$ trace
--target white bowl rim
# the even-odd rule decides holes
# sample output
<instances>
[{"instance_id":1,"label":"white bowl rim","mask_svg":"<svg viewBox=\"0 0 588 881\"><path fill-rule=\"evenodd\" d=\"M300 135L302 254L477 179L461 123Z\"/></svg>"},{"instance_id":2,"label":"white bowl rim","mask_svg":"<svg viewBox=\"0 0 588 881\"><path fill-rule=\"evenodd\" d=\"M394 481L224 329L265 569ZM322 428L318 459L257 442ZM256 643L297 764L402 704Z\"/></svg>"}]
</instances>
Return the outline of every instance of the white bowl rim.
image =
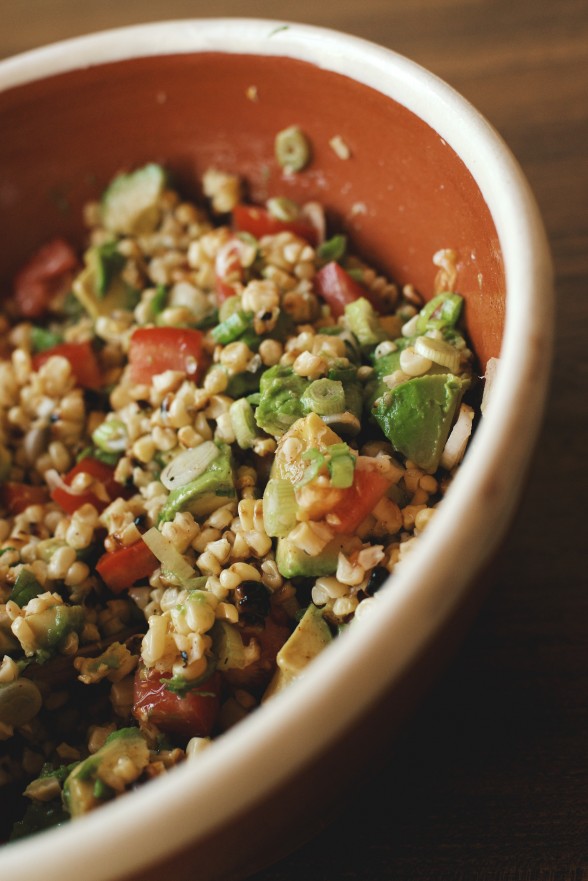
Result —
<instances>
[{"instance_id":1,"label":"white bowl rim","mask_svg":"<svg viewBox=\"0 0 588 881\"><path fill-rule=\"evenodd\" d=\"M419 542L419 552L408 558L394 576L394 590L388 586L378 594L380 614L365 616L313 663L313 676L299 680L223 736L195 762L189 762L109 806L62 827L0 848L0 877L5 881L28 881L42 864L45 881L62 881L67 877L102 881L137 870L194 841L200 840L283 782L365 710L385 687L403 672L460 601L472 577L491 556L502 537L516 503L542 418L551 362L553 311L552 265L542 219L525 177L506 144L484 117L455 90L426 69L394 51L341 31L289 21L238 17L162 21L113 29L66 40L0 61L0 90L70 70L139 56L199 52L278 55L296 58L350 77L398 101L433 127L468 166L492 214L503 254L508 292L505 329L498 375L493 387L491 413L483 419L440 511ZM494 485L494 494L483 511L476 501L484 486ZM369 669L373 677L366 682L364 670ZM117 854L112 862L105 852Z\"/></svg>"}]
</instances>

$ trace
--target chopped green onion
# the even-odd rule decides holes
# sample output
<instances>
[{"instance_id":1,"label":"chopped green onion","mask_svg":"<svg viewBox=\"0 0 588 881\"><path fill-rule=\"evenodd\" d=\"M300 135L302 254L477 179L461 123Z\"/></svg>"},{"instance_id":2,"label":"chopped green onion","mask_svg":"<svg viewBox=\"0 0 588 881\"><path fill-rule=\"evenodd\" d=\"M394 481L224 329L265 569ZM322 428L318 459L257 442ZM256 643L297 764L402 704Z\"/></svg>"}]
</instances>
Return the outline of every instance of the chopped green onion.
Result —
<instances>
[{"instance_id":1,"label":"chopped green onion","mask_svg":"<svg viewBox=\"0 0 588 881\"><path fill-rule=\"evenodd\" d=\"M213 339L220 344L225 345L236 340L246 331L251 329L252 314L239 309L231 314L229 317L216 326L211 332Z\"/></svg>"},{"instance_id":2,"label":"chopped green onion","mask_svg":"<svg viewBox=\"0 0 588 881\"><path fill-rule=\"evenodd\" d=\"M219 447L210 439L197 446L183 451L174 456L161 472L159 479L166 488L171 491L190 483L204 473L220 454Z\"/></svg>"},{"instance_id":3,"label":"chopped green onion","mask_svg":"<svg viewBox=\"0 0 588 881\"><path fill-rule=\"evenodd\" d=\"M30 569L21 568L17 576L8 598L21 608L27 605L30 600L36 597L43 592L43 588Z\"/></svg>"},{"instance_id":4,"label":"chopped green onion","mask_svg":"<svg viewBox=\"0 0 588 881\"><path fill-rule=\"evenodd\" d=\"M347 274L353 279L361 284L365 283L364 282L364 270L358 267L358 268L353 267L346 269Z\"/></svg>"},{"instance_id":5,"label":"chopped green onion","mask_svg":"<svg viewBox=\"0 0 588 881\"><path fill-rule=\"evenodd\" d=\"M123 422L117 419L107 419L94 430L92 435L92 439L95 445L101 450L108 453L117 453L125 451L128 439L127 431Z\"/></svg>"},{"instance_id":6,"label":"chopped green onion","mask_svg":"<svg viewBox=\"0 0 588 881\"><path fill-rule=\"evenodd\" d=\"M299 487L303 486L315 479L319 474L325 463L325 456L317 450L313 448L306 450L302 457L305 460L309 461L309 463L305 470L301 479L295 483L298 488Z\"/></svg>"},{"instance_id":7,"label":"chopped green onion","mask_svg":"<svg viewBox=\"0 0 588 881\"><path fill-rule=\"evenodd\" d=\"M63 337L61 333L55 332L45 328L32 326L30 332L32 348L35 353L46 351L54 347L63 341Z\"/></svg>"},{"instance_id":8,"label":"chopped green onion","mask_svg":"<svg viewBox=\"0 0 588 881\"><path fill-rule=\"evenodd\" d=\"M301 399L302 404L306 411L314 412L320 416L329 415L340 412L345 408L345 392L342 382L325 378L321 378L312 382L305 391Z\"/></svg>"},{"instance_id":9,"label":"chopped green onion","mask_svg":"<svg viewBox=\"0 0 588 881\"><path fill-rule=\"evenodd\" d=\"M125 263L125 258L118 250L118 245L117 241L111 241L96 247L96 292L101 298L106 294L111 283L116 274L121 270Z\"/></svg>"},{"instance_id":10,"label":"chopped green onion","mask_svg":"<svg viewBox=\"0 0 588 881\"><path fill-rule=\"evenodd\" d=\"M281 478L270 478L266 486L263 496L263 513L264 525L267 535L274 537L283 537L288 535L296 525L296 516L297 506L294 487L289 480Z\"/></svg>"},{"instance_id":11,"label":"chopped green onion","mask_svg":"<svg viewBox=\"0 0 588 881\"><path fill-rule=\"evenodd\" d=\"M287 222L295 220L300 216L300 209L298 204L292 200L285 197L275 197L267 200L266 205L269 214L277 220Z\"/></svg>"},{"instance_id":12,"label":"chopped green onion","mask_svg":"<svg viewBox=\"0 0 588 881\"><path fill-rule=\"evenodd\" d=\"M328 446L327 451L331 459L344 455L351 455L349 445L345 442L340 442Z\"/></svg>"},{"instance_id":13,"label":"chopped green onion","mask_svg":"<svg viewBox=\"0 0 588 881\"><path fill-rule=\"evenodd\" d=\"M241 296L237 295L233 295L224 300L220 305L218 313L219 322L221 323L227 320L235 312L239 311L241 304Z\"/></svg>"},{"instance_id":14,"label":"chopped green onion","mask_svg":"<svg viewBox=\"0 0 588 881\"><path fill-rule=\"evenodd\" d=\"M120 453L116 452L110 453L95 447L86 447L76 456L76 462L82 461L85 458L92 457L108 465L115 466L118 462L120 458Z\"/></svg>"},{"instance_id":15,"label":"chopped green onion","mask_svg":"<svg viewBox=\"0 0 588 881\"><path fill-rule=\"evenodd\" d=\"M380 324L378 316L370 302L365 297L360 297L345 306L345 321L348 328L355 336L361 346L374 346L385 340L387 335Z\"/></svg>"},{"instance_id":16,"label":"chopped green onion","mask_svg":"<svg viewBox=\"0 0 588 881\"><path fill-rule=\"evenodd\" d=\"M229 411L231 423L237 444L242 449L250 449L257 438L257 428L252 407L246 398L241 398L234 401L230 406Z\"/></svg>"},{"instance_id":17,"label":"chopped green onion","mask_svg":"<svg viewBox=\"0 0 588 881\"><path fill-rule=\"evenodd\" d=\"M331 479L331 483L333 487L342 489L350 487L353 483L355 467L355 457L348 453L331 459L328 466Z\"/></svg>"},{"instance_id":18,"label":"chopped green onion","mask_svg":"<svg viewBox=\"0 0 588 881\"><path fill-rule=\"evenodd\" d=\"M455 326L460 316L463 305L463 299L460 295L452 293L441 293L429 300L420 311L415 321L415 328L417 333L424 333L427 329L450 327Z\"/></svg>"},{"instance_id":19,"label":"chopped green onion","mask_svg":"<svg viewBox=\"0 0 588 881\"><path fill-rule=\"evenodd\" d=\"M200 577L196 576L193 568L170 540L166 537L154 526L142 535L142 539L159 561L164 569L174 575L182 586L186 588L195 589L200 587L201 583Z\"/></svg>"},{"instance_id":20,"label":"chopped green onion","mask_svg":"<svg viewBox=\"0 0 588 881\"><path fill-rule=\"evenodd\" d=\"M460 354L453 346L443 340L439 340L425 336L418 336L414 343L414 349L417 354L426 359L447 368L450 373L457 373L459 369L460 359Z\"/></svg>"},{"instance_id":21,"label":"chopped green onion","mask_svg":"<svg viewBox=\"0 0 588 881\"><path fill-rule=\"evenodd\" d=\"M284 170L288 172L300 172L309 162L311 153L309 141L303 131L296 124L281 131L276 135L275 142L275 153L277 161Z\"/></svg>"},{"instance_id":22,"label":"chopped green onion","mask_svg":"<svg viewBox=\"0 0 588 881\"><path fill-rule=\"evenodd\" d=\"M347 247L347 237L341 233L333 236L319 245L316 250L316 255L320 261L326 263L335 261L338 262L345 256Z\"/></svg>"},{"instance_id":23,"label":"chopped green onion","mask_svg":"<svg viewBox=\"0 0 588 881\"><path fill-rule=\"evenodd\" d=\"M155 292L149 303L150 310L153 316L157 316L165 309L167 304L168 290L165 285L159 284L156 288Z\"/></svg>"}]
</instances>

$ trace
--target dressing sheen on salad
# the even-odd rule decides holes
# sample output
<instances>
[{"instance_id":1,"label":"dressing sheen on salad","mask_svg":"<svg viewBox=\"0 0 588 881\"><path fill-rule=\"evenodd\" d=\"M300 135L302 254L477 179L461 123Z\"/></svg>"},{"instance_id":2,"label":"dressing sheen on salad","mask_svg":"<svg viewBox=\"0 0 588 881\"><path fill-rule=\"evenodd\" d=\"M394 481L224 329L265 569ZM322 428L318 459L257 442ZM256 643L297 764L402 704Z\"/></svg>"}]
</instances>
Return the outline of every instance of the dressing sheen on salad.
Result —
<instances>
[{"instance_id":1,"label":"dressing sheen on salad","mask_svg":"<svg viewBox=\"0 0 588 881\"><path fill-rule=\"evenodd\" d=\"M182 198L170 172L156 163L116 174L97 202L85 205L85 250L58 236L42 243L19 270L0 317L0 793L3 839L10 841L88 813L185 761L194 762L213 741L298 677L305 675L312 660L360 616L378 613L379 589L394 590L394 575L432 520L464 455L477 414L475 360L464 332L464 301L455 287L454 256L449 249L431 257L442 268L435 291L422 293L385 277L354 252L344 231L329 230L323 205L277 197L252 205L238 176L213 168L204 173L198 200ZM290 165L300 156L290 131L287 157Z\"/></svg>"}]
</instances>

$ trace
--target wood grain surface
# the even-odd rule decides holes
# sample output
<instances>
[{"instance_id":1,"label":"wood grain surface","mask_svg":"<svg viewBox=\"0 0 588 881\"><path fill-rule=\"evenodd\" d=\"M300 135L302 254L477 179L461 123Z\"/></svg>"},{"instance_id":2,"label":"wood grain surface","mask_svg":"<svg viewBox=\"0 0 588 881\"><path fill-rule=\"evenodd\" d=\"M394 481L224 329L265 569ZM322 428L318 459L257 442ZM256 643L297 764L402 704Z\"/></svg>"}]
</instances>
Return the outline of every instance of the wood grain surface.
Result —
<instances>
[{"instance_id":1,"label":"wood grain surface","mask_svg":"<svg viewBox=\"0 0 588 881\"><path fill-rule=\"evenodd\" d=\"M588 445L588 2L581 0L303 0L291 4L281 0L217 0L214 4L191 0L0 0L0 57L56 40L114 26L172 18L252 15L335 27L392 48L431 69L468 98L498 129L523 167L539 202L550 239L556 270L557 311L556 352L544 425L517 516L496 565L491 593L464 645L374 779L364 781L341 808L340 816L295 853L256 875L254 881L578 881L588 878L588 535L586 512Z\"/></svg>"}]
</instances>

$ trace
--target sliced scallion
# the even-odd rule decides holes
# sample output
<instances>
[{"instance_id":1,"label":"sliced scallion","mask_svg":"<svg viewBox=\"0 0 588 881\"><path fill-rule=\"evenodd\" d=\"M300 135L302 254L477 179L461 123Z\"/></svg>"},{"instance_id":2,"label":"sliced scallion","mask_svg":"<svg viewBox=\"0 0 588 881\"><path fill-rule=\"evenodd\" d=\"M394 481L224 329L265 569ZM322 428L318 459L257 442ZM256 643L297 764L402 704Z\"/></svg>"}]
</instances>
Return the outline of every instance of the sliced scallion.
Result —
<instances>
[{"instance_id":1,"label":"sliced scallion","mask_svg":"<svg viewBox=\"0 0 588 881\"><path fill-rule=\"evenodd\" d=\"M272 537L283 537L288 535L296 525L296 518L297 504L293 485L289 480L281 478L270 478L266 486L263 497L263 511L264 527L268 535Z\"/></svg>"},{"instance_id":2,"label":"sliced scallion","mask_svg":"<svg viewBox=\"0 0 588 881\"><path fill-rule=\"evenodd\" d=\"M347 488L351 486L353 482L356 460L347 443L343 442L339 442L328 446L326 451L328 458L328 468L332 486L336 488Z\"/></svg>"},{"instance_id":3,"label":"sliced scallion","mask_svg":"<svg viewBox=\"0 0 588 881\"><path fill-rule=\"evenodd\" d=\"M229 314L231 315L211 330L211 334L215 342L225 345L236 340L244 333L251 328L252 314L239 309Z\"/></svg>"},{"instance_id":4,"label":"sliced scallion","mask_svg":"<svg viewBox=\"0 0 588 881\"><path fill-rule=\"evenodd\" d=\"M311 153L309 141L303 131L296 124L281 131L276 135L275 142L275 153L277 161L284 170L288 172L300 172L309 162Z\"/></svg>"},{"instance_id":5,"label":"sliced scallion","mask_svg":"<svg viewBox=\"0 0 588 881\"><path fill-rule=\"evenodd\" d=\"M301 399L304 408L309 412L313 412L320 416L329 415L340 412L345 408L345 392L342 382L325 378L321 378L312 382L305 391Z\"/></svg>"},{"instance_id":6,"label":"sliced scallion","mask_svg":"<svg viewBox=\"0 0 588 881\"><path fill-rule=\"evenodd\" d=\"M335 261L339 261L345 256L347 247L347 237L342 234L337 234L320 244L316 250L316 254L319 260L324 263Z\"/></svg>"},{"instance_id":7,"label":"sliced scallion","mask_svg":"<svg viewBox=\"0 0 588 881\"><path fill-rule=\"evenodd\" d=\"M305 451L302 458L309 463L306 468L301 479L297 481L296 486L301 487L307 484L316 478L325 464L325 457L321 452L314 448L312 448Z\"/></svg>"},{"instance_id":8,"label":"sliced scallion","mask_svg":"<svg viewBox=\"0 0 588 881\"><path fill-rule=\"evenodd\" d=\"M257 428L252 407L246 398L241 398L234 401L230 406L229 411L231 423L237 444L242 449L250 449L257 438Z\"/></svg>"},{"instance_id":9,"label":"sliced scallion","mask_svg":"<svg viewBox=\"0 0 588 881\"><path fill-rule=\"evenodd\" d=\"M156 527L152 527L142 535L142 539L152 552L156 558L160 561L162 568L174 575L183 587L193 589L201 586L201 578L196 576L193 568L168 538L163 535Z\"/></svg>"},{"instance_id":10,"label":"sliced scallion","mask_svg":"<svg viewBox=\"0 0 588 881\"><path fill-rule=\"evenodd\" d=\"M174 490L191 482L204 473L220 454L220 450L213 441L205 441L199 446L185 450L179 453L165 466L160 475L160 481L168 490Z\"/></svg>"},{"instance_id":11,"label":"sliced scallion","mask_svg":"<svg viewBox=\"0 0 588 881\"><path fill-rule=\"evenodd\" d=\"M97 448L107 453L116 453L125 451L128 439L127 431L124 424L121 420L112 418L113 419L107 419L98 426L92 434L92 440Z\"/></svg>"},{"instance_id":12,"label":"sliced scallion","mask_svg":"<svg viewBox=\"0 0 588 881\"><path fill-rule=\"evenodd\" d=\"M444 341L425 336L418 336L414 342L414 351L423 358L428 359L446 368L452 373L457 373L459 369L460 359L460 355L458 351L448 343Z\"/></svg>"},{"instance_id":13,"label":"sliced scallion","mask_svg":"<svg viewBox=\"0 0 588 881\"><path fill-rule=\"evenodd\" d=\"M300 208L298 204L289 198L283 197L274 197L267 200L266 207L271 216L280 221L289 222L297 219L300 215Z\"/></svg>"}]
</instances>

